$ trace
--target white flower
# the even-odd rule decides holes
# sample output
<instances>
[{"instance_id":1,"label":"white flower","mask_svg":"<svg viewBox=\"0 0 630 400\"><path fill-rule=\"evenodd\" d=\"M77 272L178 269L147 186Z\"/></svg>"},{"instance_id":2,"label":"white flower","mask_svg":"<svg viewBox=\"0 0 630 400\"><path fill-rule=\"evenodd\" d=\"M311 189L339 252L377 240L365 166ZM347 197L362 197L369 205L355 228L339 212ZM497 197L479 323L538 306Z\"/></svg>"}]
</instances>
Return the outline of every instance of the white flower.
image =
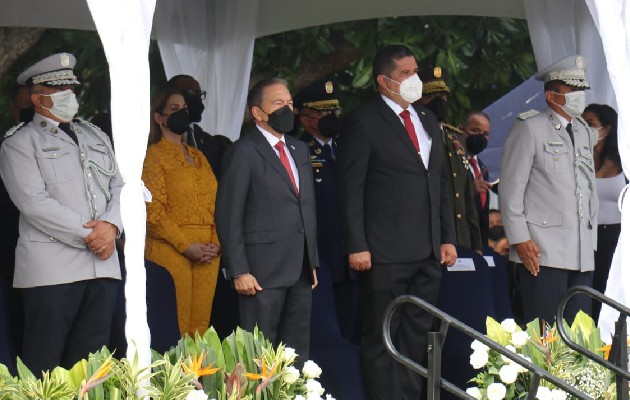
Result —
<instances>
[{"instance_id":1,"label":"white flower","mask_svg":"<svg viewBox=\"0 0 630 400\"><path fill-rule=\"evenodd\" d=\"M553 389L551 392L552 400L566 400L567 398L567 393L562 390L558 389Z\"/></svg>"},{"instance_id":2,"label":"white flower","mask_svg":"<svg viewBox=\"0 0 630 400\"><path fill-rule=\"evenodd\" d=\"M326 400L336 400L331 394L327 394L326 396Z\"/></svg>"},{"instance_id":3,"label":"white flower","mask_svg":"<svg viewBox=\"0 0 630 400\"><path fill-rule=\"evenodd\" d=\"M490 348L481 342L475 339L471 344L471 349L475 351L475 352L479 351L483 351L488 352Z\"/></svg>"},{"instance_id":4,"label":"white flower","mask_svg":"<svg viewBox=\"0 0 630 400\"><path fill-rule=\"evenodd\" d=\"M514 319L504 319L506 320L502 321L500 325L505 332L511 334L515 332L517 328L517 324L515 323Z\"/></svg>"},{"instance_id":5,"label":"white flower","mask_svg":"<svg viewBox=\"0 0 630 400\"><path fill-rule=\"evenodd\" d=\"M321 368L313 361L311 360L307 360L309 361L306 361L302 369L302 374L303 372L305 378L310 379L315 378L319 378L322 372Z\"/></svg>"},{"instance_id":6,"label":"white flower","mask_svg":"<svg viewBox=\"0 0 630 400\"><path fill-rule=\"evenodd\" d=\"M516 349L514 346L510 345L507 345L504 347L514 353L516 353ZM511 363L512 361L511 359L503 355L501 355L502 360L506 363Z\"/></svg>"},{"instance_id":7,"label":"white flower","mask_svg":"<svg viewBox=\"0 0 630 400\"><path fill-rule=\"evenodd\" d=\"M306 400L306 398L301 395L296 395L293 400Z\"/></svg>"},{"instance_id":8,"label":"white flower","mask_svg":"<svg viewBox=\"0 0 630 400\"><path fill-rule=\"evenodd\" d=\"M487 363L488 361L488 352L484 351L476 351L471 354L470 359L470 363L473 367L475 369L480 369L484 367Z\"/></svg>"},{"instance_id":9,"label":"white flower","mask_svg":"<svg viewBox=\"0 0 630 400\"><path fill-rule=\"evenodd\" d=\"M285 383L291 384L295 383L299 377L299 370L292 366L290 366L285 369L283 376L283 379Z\"/></svg>"},{"instance_id":10,"label":"white flower","mask_svg":"<svg viewBox=\"0 0 630 400\"><path fill-rule=\"evenodd\" d=\"M305 385L309 398L312 393L313 393L319 396L323 395L325 390L324 389L320 383L314 379L308 379Z\"/></svg>"},{"instance_id":11,"label":"white flower","mask_svg":"<svg viewBox=\"0 0 630 400\"><path fill-rule=\"evenodd\" d=\"M499 375L502 382L506 384L511 384L515 382L517 378L518 372L518 366L514 364L510 363L505 365L500 368Z\"/></svg>"},{"instance_id":12,"label":"white flower","mask_svg":"<svg viewBox=\"0 0 630 400\"><path fill-rule=\"evenodd\" d=\"M283 351L282 358L283 356L283 361L288 362L290 362L294 360L296 356L296 354L295 349L294 349L290 347L285 347Z\"/></svg>"},{"instance_id":13,"label":"white flower","mask_svg":"<svg viewBox=\"0 0 630 400\"><path fill-rule=\"evenodd\" d=\"M468 388L466 389L466 393L478 400L481 400L483 396L482 395L481 391L476 387L471 387L473 388Z\"/></svg>"},{"instance_id":14,"label":"white flower","mask_svg":"<svg viewBox=\"0 0 630 400\"><path fill-rule=\"evenodd\" d=\"M316 393L308 393L307 396L306 400L323 400L321 396Z\"/></svg>"},{"instance_id":15,"label":"white flower","mask_svg":"<svg viewBox=\"0 0 630 400\"><path fill-rule=\"evenodd\" d=\"M518 331L511 334L511 341L513 345L517 348L519 348L523 346L527 343L529 339L529 335L524 331Z\"/></svg>"},{"instance_id":16,"label":"white flower","mask_svg":"<svg viewBox=\"0 0 630 400\"><path fill-rule=\"evenodd\" d=\"M536 394L536 399L541 400L552 400L552 395L551 391L548 387L540 386L539 387Z\"/></svg>"},{"instance_id":17,"label":"white flower","mask_svg":"<svg viewBox=\"0 0 630 400\"><path fill-rule=\"evenodd\" d=\"M488 386L486 394L489 400L500 400L505 398L506 392L506 388L503 384L499 383L493 383Z\"/></svg>"},{"instance_id":18,"label":"white flower","mask_svg":"<svg viewBox=\"0 0 630 400\"><path fill-rule=\"evenodd\" d=\"M186 400L206 400L208 399L208 395L202 390L194 390L190 392L189 392L186 398Z\"/></svg>"}]
</instances>

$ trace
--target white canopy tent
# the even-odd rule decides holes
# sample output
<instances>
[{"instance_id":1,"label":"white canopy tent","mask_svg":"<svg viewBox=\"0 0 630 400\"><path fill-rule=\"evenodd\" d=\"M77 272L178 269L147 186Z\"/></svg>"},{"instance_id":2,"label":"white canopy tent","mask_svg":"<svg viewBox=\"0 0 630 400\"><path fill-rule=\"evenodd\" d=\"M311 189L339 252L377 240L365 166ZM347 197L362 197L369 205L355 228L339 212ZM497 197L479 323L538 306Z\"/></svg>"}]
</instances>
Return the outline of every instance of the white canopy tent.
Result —
<instances>
[{"instance_id":1,"label":"white canopy tent","mask_svg":"<svg viewBox=\"0 0 630 400\"><path fill-rule=\"evenodd\" d=\"M486 0L472 2L468 0L393 0L386 2L374 0L320 0L315 4L292 0L25 0L0 0L0 26L61 28L68 29L97 29L102 40L110 67L112 91L112 122L121 172L127 184L123 193L123 219L127 236L127 336L130 342L129 352L139 351L141 364L149 364L148 337L145 314L143 247L145 230L145 215L140 178L149 119L137 117L149 114L149 70L147 56L150 33L158 40L167 76L184 73L195 76L208 94L203 122L206 131L236 138L240 129L251 67L254 39L258 37L289 30L336 22L394 16L431 15L461 15L527 18L538 67L543 67L567 55L578 53L586 56L589 62L588 77L592 85L588 100L618 105L620 146L625 171L630 172L630 134L624 133L630 117L629 96L620 89L628 86L630 59L630 14L625 0ZM621 276L617 282L628 281L627 272L620 269L621 261L630 259L630 253L619 252L611 276ZM620 285L615 285L616 299L630 305L630 293L625 293ZM630 232L621 233L620 243L630 243ZM630 226L630 212L623 215L626 227Z\"/></svg>"}]
</instances>

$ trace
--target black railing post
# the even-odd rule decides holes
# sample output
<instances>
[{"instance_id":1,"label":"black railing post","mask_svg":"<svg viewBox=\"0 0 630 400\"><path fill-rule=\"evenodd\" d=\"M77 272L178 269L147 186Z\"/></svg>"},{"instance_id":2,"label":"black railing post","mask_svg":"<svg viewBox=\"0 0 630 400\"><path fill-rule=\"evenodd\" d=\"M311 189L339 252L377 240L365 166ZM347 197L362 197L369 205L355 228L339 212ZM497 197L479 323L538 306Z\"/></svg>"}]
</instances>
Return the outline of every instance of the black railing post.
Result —
<instances>
[{"instance_id":1,"label":"black railing post","mask_svg":"<svg viewBox=\"0 0 630 400\"><path fill-rule=\"evenodd\" d=\"M628 366L627 329L626 316L620 313L619 319L615 324L615 333L613 337L611 348L610 357L613 363L621 368L627 368ZM617 400L629 400L628 385L628 381L625 377L618 373L616 373L616 386Z\"/></svg>"},{"instance_id":2,"label":"black railing post","mask_svg":"<svg viewBox=\"0 0 630 400\"><path fill-rule=\"evenodd\" d=\"M428 332L428 343L427 350L428 356L427 399L430 400L440 400L441 366L441 359L443 338L439 332Z\"/></svg>"}]
</instances>

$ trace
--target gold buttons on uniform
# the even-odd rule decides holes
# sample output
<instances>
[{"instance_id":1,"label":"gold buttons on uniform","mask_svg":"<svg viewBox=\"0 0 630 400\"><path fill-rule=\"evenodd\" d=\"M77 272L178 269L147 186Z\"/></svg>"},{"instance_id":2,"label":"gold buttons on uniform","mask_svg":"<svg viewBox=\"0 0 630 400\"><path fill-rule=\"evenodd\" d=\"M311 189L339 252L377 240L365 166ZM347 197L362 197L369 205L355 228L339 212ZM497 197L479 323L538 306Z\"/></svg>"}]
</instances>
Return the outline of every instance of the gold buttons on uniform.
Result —
<instances>
[{"instance_id":1,"label":"gold buttons on uniform","mask_svg":"<svg viewBox=\"0 0 630 400\"><path fill-rule=\"evenodd\" d=\"M455 197L458 198L460 197L460 194L459 193L455 193Z\"/></svg>"},{"instance_id":2,"label":"gold buttons on uniform","mask_svg":"<svg viewBox=\"0 0 630 400\"><path fill-rule=\"evenodd\" d=\"M461 214L457 213L459 214L456 215L457 219L461 219Z\"/></svg>"},{"instance_id":3,"label":"gold buttons on uniform","mask_svg":"<svg viewBox=\"0 0 630 400\"><path fill-rule=\"evenodd\" d=\"M454 171L453 176L454 177L458 176L457 175Z\"/></svg>"}]
</instances>

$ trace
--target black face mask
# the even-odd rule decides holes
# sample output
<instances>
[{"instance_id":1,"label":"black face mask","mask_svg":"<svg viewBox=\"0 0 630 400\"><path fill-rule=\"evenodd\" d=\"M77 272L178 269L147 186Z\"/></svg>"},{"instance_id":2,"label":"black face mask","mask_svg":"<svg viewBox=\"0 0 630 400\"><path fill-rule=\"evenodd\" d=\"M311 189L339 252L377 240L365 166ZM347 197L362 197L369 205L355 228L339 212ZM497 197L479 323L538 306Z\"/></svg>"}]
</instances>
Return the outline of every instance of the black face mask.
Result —
<instances>
[{"instance_id":1,"label":"black face mask","mask_svg":"<svg viewBox=\"0 0 630 400\"><path fill-rule=\"evenodd\" d=\"M335 113L323 117L318 120L318 129L321 134L326 137L331 138L337 135L340 129L340 123L339 119Z\"/></svg>"},{"instance_id":2,"label":"black face mask","mask_svg":"<svg viewBox=\"0 0 630 400\"><path fill-rule=\"evenodd\" d=\"M20 110L19 119L20 123L21 122L27 123L32 121L35 113L34 107L31 106Z\"/></svg>"},{"instance_id":3,"label":"black face mask","mask_svg":"<svg viewBox=\"0 0 630 400\"><path fill-rule=\"evenodd\" d=\"M202 114L205 109L205 107L199 95L195 95L191 96L186 96L185 99L189 115L189 122L200 122L202 118Z\"/></svg>"},{"instance_id":4,"label":"black face mask","mask_svg":"<svg viewBox=\"0 0 630 400\"><path fill-rule=\"evenodd\" d=\"M476 155L482 152L486 148L488 143L488 139L484 135L480 134L470 134L466 139L466 146L468 153L472 155Z\"/></svg>"},{"instance_id":5,"label":"black face mask","mask_svg":"<svg viewBox=\"0 0 630 400\"><path fill-rule=\"evenodd\" d=\"M269 118L267 122L276 132L281 133L287 133L293 130L294 124L294 116L293 112L290 107L288 105L276 110L268 115Z\"/></svg>"},{"instance_id":6,"label":"black face mask","mask_svg":"<svg viewBox=\"0 0 630 400\"><path fill-rule=\"evenodd\" d=\"M440 97L436 97L430 102L425 106L434 113L437 118L439 122L443 122L447 119L448 110L447 101Z\"/></svg>"},{"instance_id":7,"label":"black face mask","mask_svg":"<svg viewBox=\"0 0 630 400\"><path fill-rule=\"evenodd\" d=\"M190 122L189 119L189 114L186 108L183 108L169 115L167 121L167 126L172 132L176 134L181 135L187 131Z\"/></svg>"}]
</instances>

